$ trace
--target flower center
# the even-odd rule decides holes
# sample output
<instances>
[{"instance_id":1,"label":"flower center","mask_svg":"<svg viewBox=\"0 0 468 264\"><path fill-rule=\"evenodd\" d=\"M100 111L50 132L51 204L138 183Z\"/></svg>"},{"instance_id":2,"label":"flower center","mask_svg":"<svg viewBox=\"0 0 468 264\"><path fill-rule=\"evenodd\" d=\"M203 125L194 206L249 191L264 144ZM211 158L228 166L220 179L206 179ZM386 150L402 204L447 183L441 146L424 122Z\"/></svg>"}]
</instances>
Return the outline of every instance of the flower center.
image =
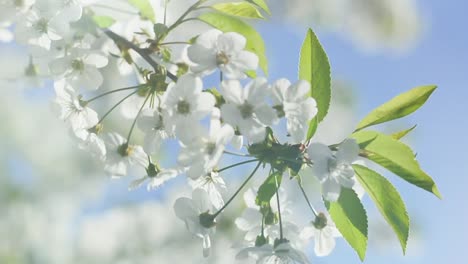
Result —
<instances>
[{"instance_id":1,"label":"flower center","mask_svg":"<svg viewBox=\"0 0 468 264\"><path fill-rule=\"evenodd\" d=\"M159 131L164 130L165 127L164 126L163 118L160 114L158 117L158 119L156 123L153 128L155 131Z\"/></svg>"},{"instance_id":2,"label":"flower center","mask_svg":"<svg viewBox=\"0 0 468 264\"><path fill-rule=\"evenodd\" d=\"M183 100L182 100L178 102L177 107L177 111L179 114L186 115L190 113L190 105L187 101Z\"/></svg>"},{"instance_id":3,"label":"flower center","mask_svg":"<svg viewBox=\"0 0 468 264\"><path fill-rule=\"evenodd\" d=\"M84 63L83 61L79 59L76 59L71 62L71 66L74 71L77 71L82 72L84 69Z\"/></svg>"},{"instance_id":4,"label":"flower center","mask_svg":"<svg viewBox=\"0 0 468 264\"><path fill-rule=\"evenodd\" d=\"M133 154L134 150L133 147L128 145L128 143L126 143L121 145L120 145L117 150L118 154L123 157L127 157Z\"/></svg>"},{"instance_id":5,"label":"flower center","mask_svg":"<svg viewBox=\"0 0 468 264\"><path fill-rule=\"evenodd\" d=\"M206 145L206 150L205 150L208 155L210 155L214 154L216 147L216 143L210 142L209 141Z\"/></svg>"},{"instance_id":6,"label":"flower center","mask_svg":"<svg viewBox=\"0 0 468 264\"><path fill-rule=\"evenodd\" d=\"M216 56L216 62L218 66L223 65L225 65L229 63L229 56L224 52L223 51L219 52Z\"/></svg>"},{"instance_id":7,"label":"flower center","mask_svg":"<svg viewBox=\"0 0 468 264\"><path fill-rule=\"evenodd\" d=\"M24 75L28 77L33 77L37 76L38 72L37 68L34 64L30 63L25 69L24 71Z\"/></svg>"},{"instance_id":8,"label":"flower center","mask_svg":"<svg viewBox=\"0 0 468 264\"><path fill-rule=\"evenodd\" d=\"M213 215L208 212L206 212L199 215L199 222L201 226L208 229L213 227L216 225L215 218Z\"/></svg>"},{"instance_id":9,"label":"flower center","mask_svg":"<svg viewBox=\"0 0 468 264\"><path fill-rule=\"evenodd\" d=\"M313 224L315 228L320 230L326 227L327 225L327 221L328 221L326 217L323 213L319 213L319 215L318 215L313 223Z\"/></svg>"},{"instance_id":10,"label":"flower center","mask_svg":"<svg viewBox=\"0 0 468 264\"><path fill-rule=\"evenodd\" d=\"M251 118L254 112L253 113L254 108L250 103L246 102L245 103L240 106L239 105L239 110L243 119Z\"/></svg>"},{"instance_id":11,"label":"flower center","mask_svg":"<svg viewBox=\"0 0 468 264\"><path fill-rule=\"evenodd\" d=\"M34 26L37 31L41 33L47 33L48 31L48 25L49 21L45 18L41 18Z\"/></svg>"}]
</instances>

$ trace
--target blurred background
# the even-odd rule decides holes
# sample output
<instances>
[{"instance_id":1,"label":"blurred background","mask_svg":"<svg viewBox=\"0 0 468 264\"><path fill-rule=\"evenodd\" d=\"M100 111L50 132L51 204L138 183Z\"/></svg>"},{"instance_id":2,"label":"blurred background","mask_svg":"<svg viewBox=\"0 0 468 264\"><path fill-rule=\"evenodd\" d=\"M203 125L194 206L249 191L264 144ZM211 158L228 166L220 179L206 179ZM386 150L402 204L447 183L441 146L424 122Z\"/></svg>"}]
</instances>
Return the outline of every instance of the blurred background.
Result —
<instances>
[{"instance_id":1,"label":"blurred background","mask_svg":"<svg viewBox=\"0 0 468 264\"><path fill-rule=\"evenodd\" d=\"M412 219L412 229L406 257L402 255L396 238L366 196L364 200L370 218L369 247L365 263L463 263L468 257L464 240L468 235L468 211L466 191L468 184L467 140L468 130L465 119L468 108L468 37L465 28L468 22L466 1L366 0L270 0L273 13L272 19L255 25L266 41L270 70L270 81L285 77L295 81L297 77L298 52L308 27L314 28L329 56L332 66L334 85L332 110L315 140L335 144L352 132L354 126L366 113L394 96L418 85L437 84L439 88L425 106L409 118L378 128L389 133L418 124L417 128L406 140L417 151L419 162L437 183L444 198L439 200L427 193L406 184L393 175L385 174L399 189ZM230 243L235 232L229 223L222 226L215 238L215 255L206 261L201 257L199 241L191 238L172 210L174 199L190 192L183 177L154 192L147 192L144 188L131 192L127 190L129 182L139 176L137 172L123 180L112 180L103 173L101 166L85 153L80 151L50 107L53 89L47 81L41 85L22 82L11 82L6 79L27 64L29 58L13 43L0 43L0 161L0 263L14 264L23 263L234 263L235 250ZM330 257L314 258L311 244L309 253L313 263L360 263L359 259L345 241L341 240ZM242 203L240 198L236 208L231 208L225 218L232 219L240 214ZM239 170L239 178L229 178L228 186L236 186L248 171Z\"/></svg>"}]
</instances>

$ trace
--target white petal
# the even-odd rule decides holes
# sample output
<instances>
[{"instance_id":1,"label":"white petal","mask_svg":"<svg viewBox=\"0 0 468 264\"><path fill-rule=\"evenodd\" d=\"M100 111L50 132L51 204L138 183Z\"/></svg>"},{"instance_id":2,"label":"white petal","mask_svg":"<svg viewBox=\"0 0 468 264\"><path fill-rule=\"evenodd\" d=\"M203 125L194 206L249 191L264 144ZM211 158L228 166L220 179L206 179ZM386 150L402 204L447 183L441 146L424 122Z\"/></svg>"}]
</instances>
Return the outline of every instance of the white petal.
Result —
<instances>
[{"instance_id":1,"label":"white petal","mask_svg":"<svg viewBox=\"0 0 468 264\"><path fill-rule=\"evenodd\" d=\"M257 55L251 52L247 51L242 51L238 53L236 57L231 60L231 64L232 63L241 70L243 71L250 70L255 70L258 68L259 64L259 59Z\"/></svg>"},{"instance_id":2,"label":"white petal","mask_svg":"<svg viewBox=\"0 0 468 264\"><path fill-rule=\"evenodd\" d=\"M94 54L90 54L85 57L83 62L86 64L92 65L97 68L101 68L106 66L108 63L108 58L105 56L101 54L93 53Z\"/></svg>"},{"instance_id":3,"label":"white petal","mask_svg":"<svg viewBox=\"0 0 468 264\"><path fill-rule=\"evenodd\" d=\"M237 80L226 80L221 83L221 92L223 95L224 99L228 102L240 105L243 103L245 98L243 96L243 89L240 82Z\"/></svg>"},{"instance_id":4,"label":"white petal","mask_svg":"<svg viewBox=\"0 0 468 264\"><path fill-rule=\"evenodd\" d=\"M210 49L215 48L218 40L218 37L223 34L223 32L219 30L215 29L212 29L202 34L197 38L196 43Z\"/></svg>"},{"instance_id":5,"label":"white petal","mask_svg":"<svg viewBox=\"0 0 468 264\"><path fill-rule=\"evenodd\" d=\"M238 33L234 32L229 32L219 35L219 36L217 40L217 44L219 49L226 52L240 51L244 49L246 45L246 38L242 35Z\"/></svg>"},{"instance_id":6,"label":"white petal","mask_svg":"<svg viewBox=\"0 0 468 264\"><path fill-rule=\"evenodd\" d=\"M268 92L268 85L267 80L263 77L258 77L247 84L246 89L247 99L250 103L255 104L259 103L264 101L266 96Z\"/></svg>"},{"instance_id":7,"label":"white petal","mask_svg":"<svg viewBox=\"0 0 468 264\"><path fill-rule=\"evenodd\" d=\"M316 177L321 181L328 177L329 173L329 160L334 157L332 157L332 153L330 149L326 145L319 143L312 143L308 148L308 153L309 157L313 162L313 170Z\"/></svg>"},{"instance_id":8,"label":"white petal","mask_svg":"<svg viewBox=\"0 0 468 264\"><path fill-rule=\"evenodd\" d=\"M315 237L315 245L314 249L315 253L318 257L322 257L327 256L332 252L335 247L336 241L335 243L335 239L332 234L330 228L326 227L322 229L318 236Z\"/></svg>"},{"instance_id":9,"label":"white petal","mask_svg":"<svg viewBox=\"0 0 468 264\"><path fill-rule=\"evenodd\" d=\"M340 195L341 189L341 185L336 180L331 178L327 178L326 180L322 182L321 187L322 185L322 194L325 200L333 202L337 201Z\"/></svg>"},{"instance_id":10,"label":"white petal","mask_svg":"<svg viewBox=\"0 0 468 264\"><path fill-rule=\"evenodd\" d=\"M193 113L195 118L199 118L200 119L211 113L213 108L214 108L216 101L215 97L211 94L206 92L202 92L195 100L194 105L196 109L194 109Z\"/></svg>"},{"instance_id":11,"label":"white petal","mask_svg":"<svg viewBox=\"0 0 468 264\"><path fill-rule=\"evenodd\" d=\"M212 207L212 205L209 196L205 190L199 188L194 190L192 196L194 205L198 208L199 212L201 212L203 213L211 211Z\"/></svg>"},{"instance_id":12,"label":"white petal","mask_svg":"<svg viewBox=\"0 0 468 264\"><path fill-rule=\"evenodd\" d=\"M337 160L337 161L341 162L342 161L346 162L349 164L353 163L358 157L360 149L355 139L346 139L344 142L339 145L339 148L336 154Z\"/></svg>"},{"instance_id":13,"label":"white petal","mask_svg":"<svg viewBox=\"0 0 468 264\"><path fill-rule=\"evenodd\" d=\"M260 104L256 106L254 111L255 111L256 116L263 124L267 126L272 125L277 117L277 115L274 109L269 106L270 105L260 103Z\"/></svg>"},{"instance_id":14,"label":"white petal","mask_svg":"<svg viewBox=\"0 0 468 264\"><path fill-rule=\"evenodd\" d=\"M193 203L191 199L185 197L181 197L176 200L174 206L174 211L177 217L180 219L185 221L188 218L190 218L198 215L198 212L194 207Z\"/></svg>"}]
</instances>

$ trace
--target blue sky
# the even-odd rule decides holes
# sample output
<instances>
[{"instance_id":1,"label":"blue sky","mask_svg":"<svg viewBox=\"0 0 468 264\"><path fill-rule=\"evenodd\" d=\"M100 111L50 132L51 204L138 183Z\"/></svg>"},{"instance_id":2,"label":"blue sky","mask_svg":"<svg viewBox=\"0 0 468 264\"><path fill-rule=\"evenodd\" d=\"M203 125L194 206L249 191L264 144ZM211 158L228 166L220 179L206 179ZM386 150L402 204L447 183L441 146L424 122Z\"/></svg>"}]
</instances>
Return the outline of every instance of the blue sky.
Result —
<instances>
[{"instance_id":1,"label":"blue sky","mask_svg":"<svg viewBox=\"0 0 468 264\"><path fill-rule=\"evenodd\" d=\"M468 2L460 1L425 1L421 3L426 22L426 31L422 38L414 48L405 54L391 55L384 53L368 54L355 48L351 42L331 33L317 32L330 58L334 76L350 81L358 96L358 112L361 117L378 105L398 94L419 85L435 84L439 87L427 104L411 117L402 122L406 124L419 124L411 139L411 144L418 153L418 160L428 173L435 179L444 198L440 200L418 189L403 183L389 174L389 178L396 184L407 204L410 215L416 218L418 222L419 235L423 242L424 249L416 258L411 251L416 248L408 248L409 257L400 257L401 253L395 250L379 251L371 246L366 263L459 263L468 257L468 253L465 249L465 239L468 235L468 229L465 225L468 221L468 209L466 205L467 172L468 166L466 151L468 144L466 137L468 133L464 114L468 113L467 101L468 97L468 36L466 32ZM267 44L270 61L270 72L271 80L279 77L296 78L298 55L294 52L300 48L306 29L300 35L288 26L278 24L261 26L260 30ZM339 243L338 248L330 258L314 259L314 263L337 263L345 260L349 263L359 263L358 259L345 243Z\"/></svg>"}]
</instances>

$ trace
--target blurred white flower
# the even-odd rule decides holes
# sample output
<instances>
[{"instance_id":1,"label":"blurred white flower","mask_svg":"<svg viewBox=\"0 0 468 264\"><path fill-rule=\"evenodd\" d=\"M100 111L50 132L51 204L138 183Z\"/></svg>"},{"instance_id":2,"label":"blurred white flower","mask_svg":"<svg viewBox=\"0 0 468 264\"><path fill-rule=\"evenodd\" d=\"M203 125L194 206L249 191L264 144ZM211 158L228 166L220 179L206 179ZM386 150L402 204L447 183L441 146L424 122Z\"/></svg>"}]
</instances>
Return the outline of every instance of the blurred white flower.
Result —
<instances>
[{"instance_id":1,"label":"blurred white flower","mask_svg":"<svg viewBox=\"0 0 468 264\"><path fill-rule=\"evenodd\" d=\"M223 81L221 85L221 90L226 102L221 108L221 113L224 121L240 131L240 133L248 139L251 144L260 142L265 139L266 133L266 126L271 125L276 118L276 112L266 102L266 97L269 93L269 87L265 78L256 78L247 84L244 90L238 80L231 80Z\"/></svg>"},{"instance_id":2,"label":"blurred white flower","mask_svg":"<svg viewBox=\"0 0 468 264\"><path fill-rule=\"evenodd\" d=\"M310 95L310 83L302 80L293 85L286 79L280 79L273 84L272 93L273 91L274 107L278 113L280 118L285 117L287 121L287 130L292 140L290 143L299 143L304 142L308 129L310 120L317 114L317 106L315 100Z\"/></svg>"},{"instance_id":3,"label":"blurred white flower","mask_svg":"<svg viewBox=\"0 0 468 264\"><path fill-rule=\"evenodd\" d=\"M69 33L70 23L78 20L81 16L81 11L74 9L67 9L66 12L57 5L61 1L37 0L29 11L25 14L23 18L19 20L15 28L15 35L17 40L22 43L40 46L46 49L50 49L52 42L62 39L65 35Z\"/></svg>"},{"instance_id":4,"label":"blurred white flower","mask_svg":"<svg viewBox=\"0 0 468 264\"><path fill-rule=\"evenodd\" d=\"M203 240L203 254L205 257L209 256L211 248L211 240L210 235L214 234L215 230L215 222L210 213L213 208L209 197L205 190L200 189L193 190L192 199L184 197L177 199L174 205L174 208L176 216L183 221L190 232Z\"/></svg>"},{"instance_id":5,"label":"blurred white flower","mask_svg":"<svg viewBox=\"0 0 468 264\"><path fill-rule=\"evenodd\" d=\"M254 53L244 50L246 45L246 41L245 37L237 33L233 32L224 33L216 29L212 29L198 36L195 44L190 46L187 51L189 59L196 64L190 68L194 73L209 74L213 73L217 67L220 69L225 77L231 79L241 79L246 77L245 71L256 70L259 62L258 58Z\"/></svg>"},{"instance_id":6,"label":"blurred white flower","mask_svg":"<svg viewBox=\"0 0 468 264\"><path fill-rule=\"evenodd\" d=\"M327 145L319 143L314 143L308 146L308 151L309 157L313 163L312 169L315 176L320 180L322 187L322 193L324 198L329 201L337 201L340 195L342 185L344 188L352 188L355 184L354 171L351 165L358 159L359 147L354 139L347 139L338 146L338 151L334 154Z\"/></svg>"}]
</instances>

